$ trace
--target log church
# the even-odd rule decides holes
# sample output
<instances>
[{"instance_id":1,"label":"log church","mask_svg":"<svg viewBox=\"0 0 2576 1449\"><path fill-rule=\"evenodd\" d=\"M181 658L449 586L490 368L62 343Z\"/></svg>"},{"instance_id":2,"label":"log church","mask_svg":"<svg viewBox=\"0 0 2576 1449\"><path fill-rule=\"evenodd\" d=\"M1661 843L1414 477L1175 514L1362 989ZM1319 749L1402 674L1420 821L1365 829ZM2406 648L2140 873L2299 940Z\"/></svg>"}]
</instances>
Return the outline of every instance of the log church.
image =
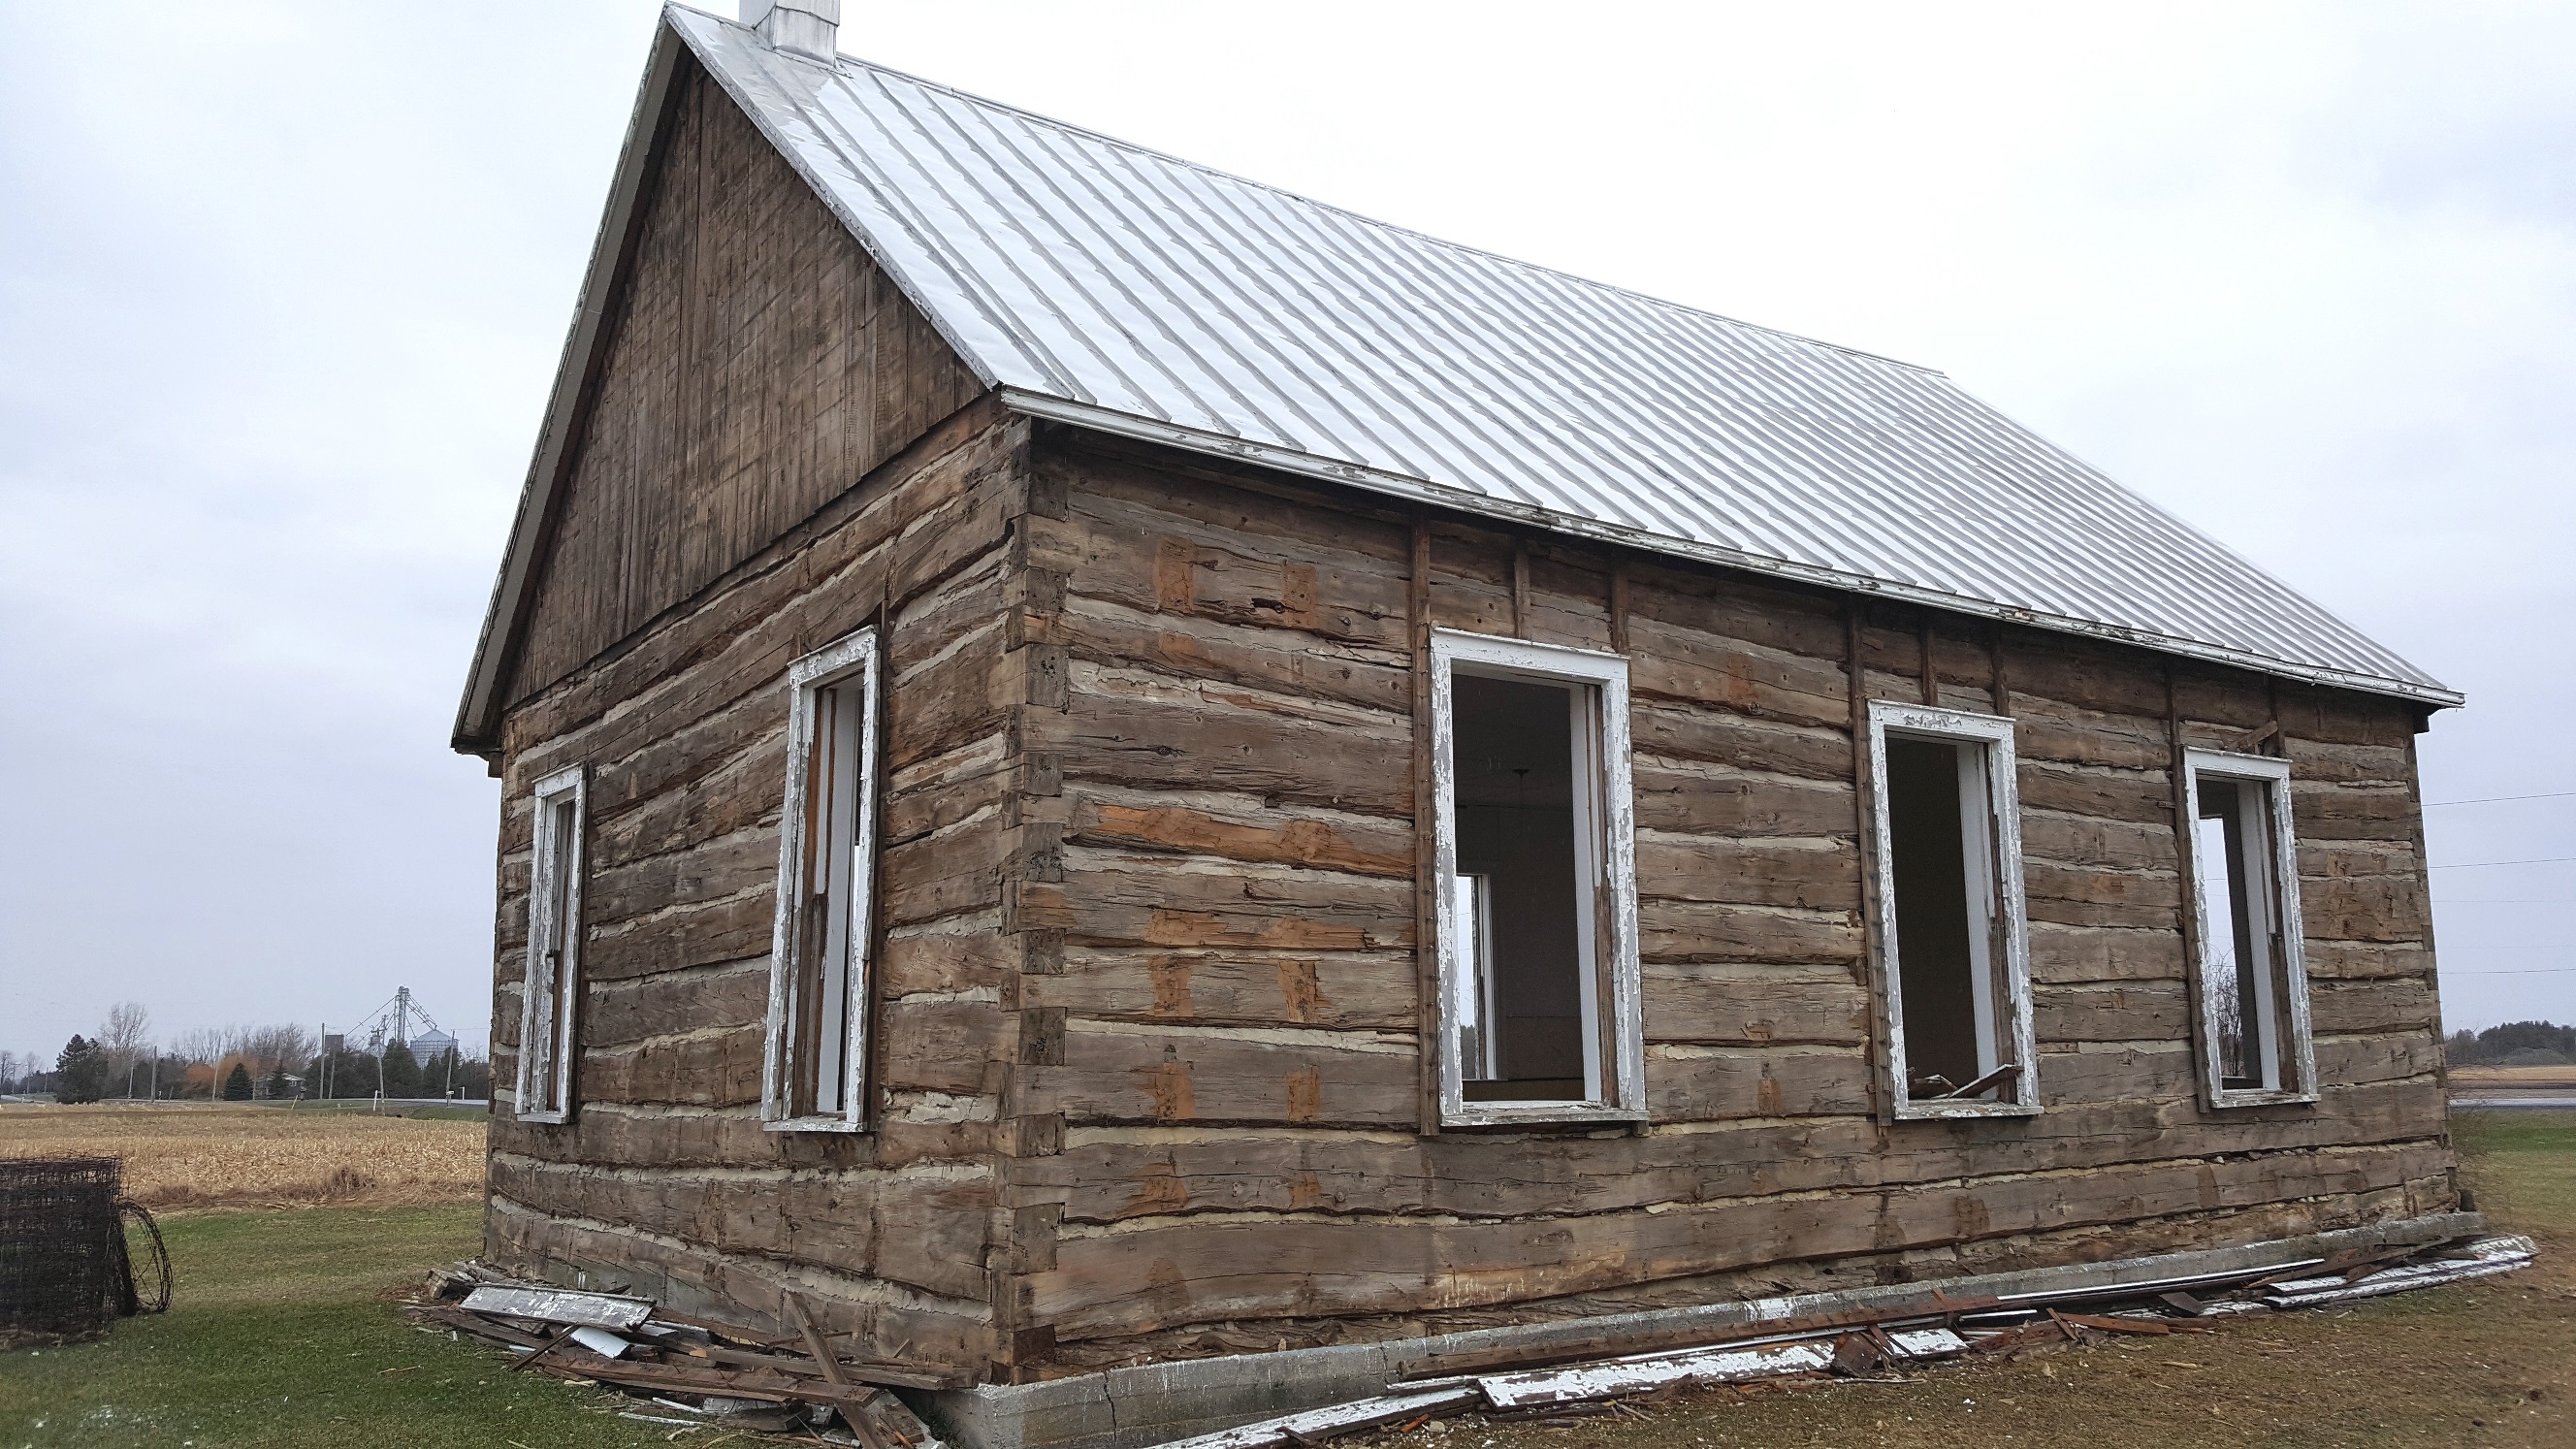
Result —
<instances>
[{"instance_id":1,"label":"log church","mask_svg":"<svg viewBox=\"0 0 2576 1449\"><path fill-rule=\"evenodd\" d=\"M664 10L454 732L501 782L486 1262L517 1275L633 1292L721 1321L775 1328L796 1293L852 1358L919 1366L931 1421L974 1449L1138 1445L1304 1403L1442 1336L1590 1332L1765 1295L1931 1283L2258 1244L2441 1238L2462 1220L2448 1135L2415 740L2459 695L2251 564L1928 370L1510 261L837 54L839 0L746 0L739 18ZM1193 1368L1235 1387L1110 1416L1122 1376Z\"/></svg>"}]
</instances>

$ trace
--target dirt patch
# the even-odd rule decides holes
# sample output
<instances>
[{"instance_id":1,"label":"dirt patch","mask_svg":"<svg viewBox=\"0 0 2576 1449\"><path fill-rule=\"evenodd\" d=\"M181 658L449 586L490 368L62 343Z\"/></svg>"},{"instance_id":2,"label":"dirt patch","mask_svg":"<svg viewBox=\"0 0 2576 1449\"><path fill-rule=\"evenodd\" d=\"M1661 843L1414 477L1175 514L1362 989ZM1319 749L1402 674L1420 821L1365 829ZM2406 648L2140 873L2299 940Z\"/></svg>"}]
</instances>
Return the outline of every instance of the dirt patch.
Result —
<instances>
[{"instance_id":1,"label":"dirt patch","mask_svg":"<svg viewBox=\"0 0 2576 1449\"><path fill-rule=\"evenodd\" d=\"M480 1121L439 1121L333 1111L204 1104L106 1104L83 1107L0 1105L0 1156L109 1155L124 1159L124 1193L156 1211L220 1207L384 1206L479 1201L484 1183L485 1127Z\"/></svg>"}]
</instances>

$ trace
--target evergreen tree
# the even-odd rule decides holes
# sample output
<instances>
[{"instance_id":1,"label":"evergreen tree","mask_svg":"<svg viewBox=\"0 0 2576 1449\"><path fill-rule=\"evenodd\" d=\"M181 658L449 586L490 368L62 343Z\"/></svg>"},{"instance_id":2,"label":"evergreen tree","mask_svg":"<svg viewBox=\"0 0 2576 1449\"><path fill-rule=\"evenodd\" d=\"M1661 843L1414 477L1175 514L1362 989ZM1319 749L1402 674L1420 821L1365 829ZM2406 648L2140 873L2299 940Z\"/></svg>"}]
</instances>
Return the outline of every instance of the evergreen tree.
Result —
<instances>
[{"instance_id":1,"label":"evergreen tree","mask_svg":"<svg viewBox=\"0 0 2576 1449\"><path fill-rule=\"evenodd\" d=\"M108 1072L107 1054L97 1045L75 1033L57 1058L55 1093L58 1101L64 1103L88 1103L100 1101L105 1095Z\"/></svg>"},{"instance_id":2,"label":"evergreen tree","mask_svg":"<svg viewBox=\"0 0 2576 1449\"><path fill-rule=\"evenodd\" d=\"M230 1101L247 1101L253 1099L253 1083L245 1065L236 1061L231 1071L225 1078L222 1089L223 1099Z\"/></svg>"},{"instance_id":3,"label":"evergreen tree","mask_svg":"<svg viewBox=\"0 0 2576 1449\"><path fill-rule=\"evenodd\" d=\"M266 1095L273 1100L281 1100L287 1098L292 1091L282 1062L273 1069L266 1085Z\"/></svg>"},{"instance_id":4,"label":"evergreen tree","mask_svg":"<svg viewBox=\"0 0 2576 1449\"><path fill-rule=\"evenodd\" d=\"M399 1042L390 1042L385 1046L382 1061L383 1093L390 1098L408 1098L422 1095L422 1075L420 1065L406 1044Z\"/></svg>"}]
</instances>

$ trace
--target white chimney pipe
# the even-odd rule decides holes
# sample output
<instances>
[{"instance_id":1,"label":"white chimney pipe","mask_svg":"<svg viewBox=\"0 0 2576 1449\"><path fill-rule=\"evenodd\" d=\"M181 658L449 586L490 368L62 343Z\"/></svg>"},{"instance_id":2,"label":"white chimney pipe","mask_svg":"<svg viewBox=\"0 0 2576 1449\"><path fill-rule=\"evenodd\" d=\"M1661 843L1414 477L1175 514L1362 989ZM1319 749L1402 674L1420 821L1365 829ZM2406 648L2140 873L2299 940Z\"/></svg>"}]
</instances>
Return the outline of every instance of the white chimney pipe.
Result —
<instances>
[{"instance_id":1,"label":"white chimney pipe","mask_svg":"<svg viewBox=\"0 0 2576 1449\"><path fill-rule=\"evenodd\" d=\"M836 55L836 30L840 18L841 0L741 0L740 21L755 30L764 42L774 48L794 52L828 62Z\"/></svg>"}]
</instances>

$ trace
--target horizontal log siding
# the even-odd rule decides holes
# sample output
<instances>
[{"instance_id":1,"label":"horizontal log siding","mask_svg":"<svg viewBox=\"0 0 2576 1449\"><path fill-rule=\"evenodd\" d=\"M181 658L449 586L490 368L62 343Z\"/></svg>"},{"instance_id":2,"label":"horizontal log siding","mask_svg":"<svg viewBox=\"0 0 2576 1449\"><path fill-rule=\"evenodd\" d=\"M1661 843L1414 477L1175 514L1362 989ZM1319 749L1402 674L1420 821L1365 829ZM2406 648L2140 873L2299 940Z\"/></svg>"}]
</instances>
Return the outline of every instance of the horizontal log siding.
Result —
<instances>
[{"instance_id":1,"label":"horizontal log siding","mask_svg":"<svg viewBox=\"0 0 2576 1449\"><path fill-rule=\"evenodd\" d=\"M1000 990L1015 970L997 926L1009 849L1010 728L1028 693L1026 653L1001 647L1013 535L1025 498L1025 424L984 403L965 409L682 609L513 709L507 718L494 1056L503 1098L515 1073L525 932L531 781L568 764L588 766L590 807L575 1120L561 1127L517 1123L500 1101L493 1124L487 1254L566 1282L574 1272L730 1320L776 1323L782 1288L800 1288L861 1357L898 1355L981 1371L997 1340L985 1264L999 1200L999 1112L1012 1031ZM879 901L886 932L876 1003L880 1128L867 1136L765 1133L757 1122L790 662L858 627L885 609L886 785Z\"/></svg>"},{"instance_id":2,"label":"horizontal log siding","mask_svg":"<svg viewBox=\"0 0 2576 1449\"><path fill-rule=\"evenodd\" d=\"M1354 498L1048 431L1032 466L1065 500L1061 518L1032 520L1026 558L1053 580L1050 608L1025 626L1065 653L1064 696L1019 722L1031 774L1055 778L1056 874L1016 884L1006 914L1061 936L1061 951L1020 983L1023 1006L1051 1014L1051 1043L1015 1077L1005 1117L1047 1120L1061 1149L1014 1161L1011 1202L1046 1225L1007 1292L1018 1313L1051 1329L1053 1370L1597 1312L1789 1287L1927 1277L2287 1234L2452 1205L2406 711L2362 698L2284 688L2279 709L2298 794L2324 1104L2208 1113L2196 1103L2161 659L2014 630L2000 644L2019 739L2043 1114L2035 1119L1883 1125L1872 1116L1869 975L1861 926L1846 630L1839 598L1625 558L1625 619L1611 619L1611 556L1434 519L1429 600L1434 624L1604 650L1623 637L1631 664L1650 1131L1419 1134L1413 882L1412 657L1405 631L1411 521ZM2274 708L2263 680L2183 674L2176 684L2187 744L2241 748ZM1870 693L1910 701L1924 697L1924 617L1876 608L1861 636ZM1938 618L1929 636L1940 703L1994 709L1996 648L1982 626Z\"/></svg>"}]
</instances>

